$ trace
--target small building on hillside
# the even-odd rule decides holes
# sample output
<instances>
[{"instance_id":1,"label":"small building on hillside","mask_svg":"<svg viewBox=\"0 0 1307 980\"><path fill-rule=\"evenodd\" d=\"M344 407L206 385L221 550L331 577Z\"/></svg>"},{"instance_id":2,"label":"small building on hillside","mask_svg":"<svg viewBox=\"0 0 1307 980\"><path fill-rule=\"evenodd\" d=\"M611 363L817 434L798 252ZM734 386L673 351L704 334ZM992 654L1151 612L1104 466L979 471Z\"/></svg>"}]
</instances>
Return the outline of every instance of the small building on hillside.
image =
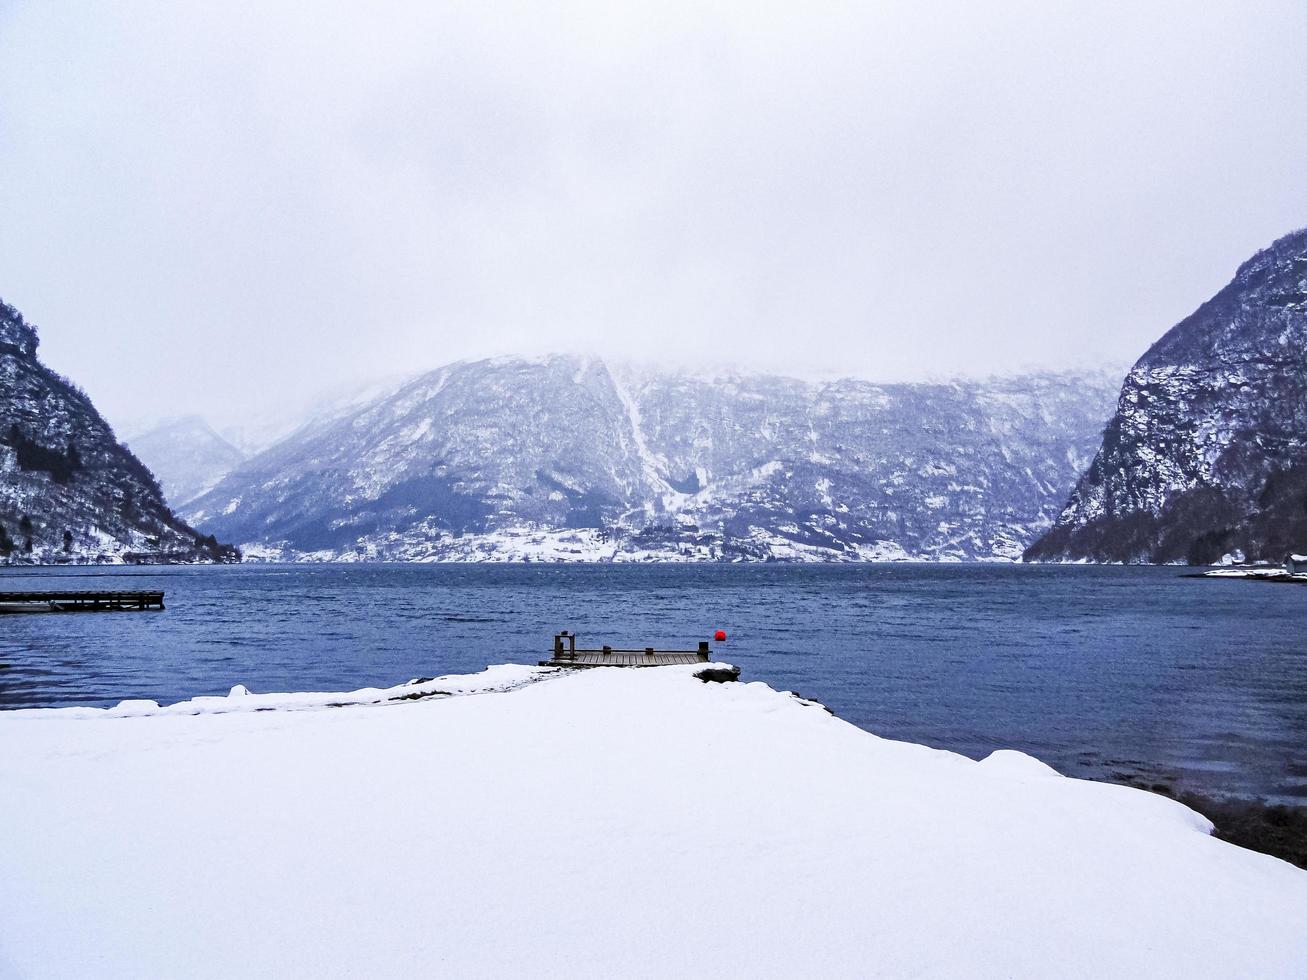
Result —
<instances>
[{"instance_id":1,"label":"small building on hillside","mask_svg":"<svg viewBox=\"0 0 1307 980\"><path fill-rule=\"evenodd\" d=\"M1286 572L1290 574L1307 574L1307 555L1299 554L1292 554L1286 559L1284 567Z\"/></svg>"}]
</instances>

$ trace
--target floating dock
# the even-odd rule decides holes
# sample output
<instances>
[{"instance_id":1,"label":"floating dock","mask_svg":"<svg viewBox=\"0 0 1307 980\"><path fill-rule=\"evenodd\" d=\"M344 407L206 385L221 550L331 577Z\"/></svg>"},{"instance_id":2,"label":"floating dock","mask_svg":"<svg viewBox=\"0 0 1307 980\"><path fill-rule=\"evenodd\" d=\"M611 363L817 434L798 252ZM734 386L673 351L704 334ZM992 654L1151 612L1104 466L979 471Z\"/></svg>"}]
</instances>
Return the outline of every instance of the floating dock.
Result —
<instances>
[{"instance_id":1,"label":"floating dock","mask_svg":"<svg viewBox=\"0 0 1307 980\"><path fill-rule=\"evenodd\" d=\"M15 613L80 612L111 611L158 611L164 609L164 591L58 591L44 592L30 591L26 592L0 592L0 614Z\"/></svg>"},{"instance_id":2,"label":"floating dock","mask_svg":"<svg viewBox=\"0 0 1307 980\"><path fill-rule=\"evenodd\" d=\"M592 667L639 667L707 663L711 658L708 641L700 641L696 650L656 650L650 646L642 649L603 647L588 649L576 647L576 634L565 631L554 636L553 655L551 659L538 661L540 666L587 668Z\"/></svg>"}]
</instances>

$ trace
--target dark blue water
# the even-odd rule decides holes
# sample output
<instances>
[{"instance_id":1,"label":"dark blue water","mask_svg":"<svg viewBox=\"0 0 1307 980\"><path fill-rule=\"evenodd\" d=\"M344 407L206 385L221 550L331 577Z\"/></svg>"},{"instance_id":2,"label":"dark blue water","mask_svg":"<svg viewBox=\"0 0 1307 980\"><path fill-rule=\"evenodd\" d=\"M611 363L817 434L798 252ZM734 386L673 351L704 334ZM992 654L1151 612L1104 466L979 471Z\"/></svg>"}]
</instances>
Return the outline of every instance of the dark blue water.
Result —
<instances>
[{"instance_id":1,"label":"dark blue water","mask_svg":"<svg viewBox=\"0 0 1307 980\"><path fill-rule=\"evenodd\" d=\"M719 656L741 666L746 678L797 691L872 732L980 756L1002 746L1025 750L1074 776L1170 782L1181 788L1302 803L1307 797L1307 587L1186 578L1176 569L1013 566L714 566L248 566L127 569L30 569L0 574L0 588L165 588L166 613L0 616L0 707L112 704L127 697L172 701L244 683L253 690L344 690L545 657L555 630L575 628L586 645L689 647L719 626L731 634Z\"/></svg>"}]
</instances>

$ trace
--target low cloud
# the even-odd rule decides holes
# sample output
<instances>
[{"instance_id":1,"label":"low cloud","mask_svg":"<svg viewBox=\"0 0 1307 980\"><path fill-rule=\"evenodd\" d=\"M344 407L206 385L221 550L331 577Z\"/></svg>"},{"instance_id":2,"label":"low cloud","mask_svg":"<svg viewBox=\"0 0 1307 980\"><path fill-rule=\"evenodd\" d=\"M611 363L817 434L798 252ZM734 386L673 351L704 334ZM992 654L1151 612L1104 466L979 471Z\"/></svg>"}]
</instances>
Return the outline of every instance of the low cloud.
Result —
<instances>
[{"instance_id":1,"label":"low cloud","mask_svg":"<svg viewBox=\"0 0 1307 980\"><path fill-rule=\"evenodd\" d=\"M830 6L374 3L326 13L303 3L119 3L9 4L0 15L1 294L43 326L45 355L116 417L200 411L221 422L242 407L275 412L319 389L477 355L564 349L624 357L895 378L1127 362L1222 284L1246 255L1307 220L1307 133L1296 125L1307 69L1295 42L1307 34L1302 3L1052 5L1031 3Z\"/></svg>"}]
</instances>

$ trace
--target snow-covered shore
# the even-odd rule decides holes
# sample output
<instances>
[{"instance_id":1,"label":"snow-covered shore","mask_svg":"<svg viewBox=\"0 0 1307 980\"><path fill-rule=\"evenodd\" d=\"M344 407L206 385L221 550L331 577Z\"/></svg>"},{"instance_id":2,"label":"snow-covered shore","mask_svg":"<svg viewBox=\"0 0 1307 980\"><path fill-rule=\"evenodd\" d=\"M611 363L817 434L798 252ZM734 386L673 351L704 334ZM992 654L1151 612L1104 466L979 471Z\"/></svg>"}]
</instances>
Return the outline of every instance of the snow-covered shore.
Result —
<instances>
[{"instance_id":1,"label":"snow-covered shore","mask_svg":"<svg viewBox=\"0 0 1307 980\"><path fill-rule=\"evenodd\" d=\"M1307 584L1307 574L1299 573L1290 573L1280 566L1242 566L1212 569L1202 573L1202 577L1246 579L1286 583L1294 583Z\"/></svg>"},{"instance_id":2,"label":"snow-covered shore","mask_svg":"<svg viewBox=\"0 0 1307 980\"><path fill-rule=\"evenodd\" d=\"M1137 790L1064 778L1027 756L1001 751L983 762L867 734L815 706L757 683L703 683L690 667L564 672L509 666L474 675L349 695L232 696L159 709L140 702L120 708L0 712L0 976L796 976L1303 976L1307 970L1307 872L1209 837L1207 821L1176 802Z\"/></svg>"},{"instance_id":3,"label":"snow-covered shore","mask_svg":"<svg viewBox=\"0 0 1307 980\"><path fill-rule=\"evenodd\" d=\"M511 527L483 533L454 535L435 528L385 534L361 540L354 546L338 550L302 551L286 545L250 542L240 546L246 562L317 563L399 562L445 564L540 562L561 563L673 564L777 561L781 562L830 564L889 561L928 562L972 560L990 562L1015 562L1020 556L1020 544L1012 543L1001 553L973 557L961 550L912 554L892 540L837 548L801 543L757 528L727 545L718 535L695 535L704 540L684 541L673 535L660 540L637 540L629 536L616 539L597 528L560 529L533 527Z\"/></svg>"}]
</instances>

